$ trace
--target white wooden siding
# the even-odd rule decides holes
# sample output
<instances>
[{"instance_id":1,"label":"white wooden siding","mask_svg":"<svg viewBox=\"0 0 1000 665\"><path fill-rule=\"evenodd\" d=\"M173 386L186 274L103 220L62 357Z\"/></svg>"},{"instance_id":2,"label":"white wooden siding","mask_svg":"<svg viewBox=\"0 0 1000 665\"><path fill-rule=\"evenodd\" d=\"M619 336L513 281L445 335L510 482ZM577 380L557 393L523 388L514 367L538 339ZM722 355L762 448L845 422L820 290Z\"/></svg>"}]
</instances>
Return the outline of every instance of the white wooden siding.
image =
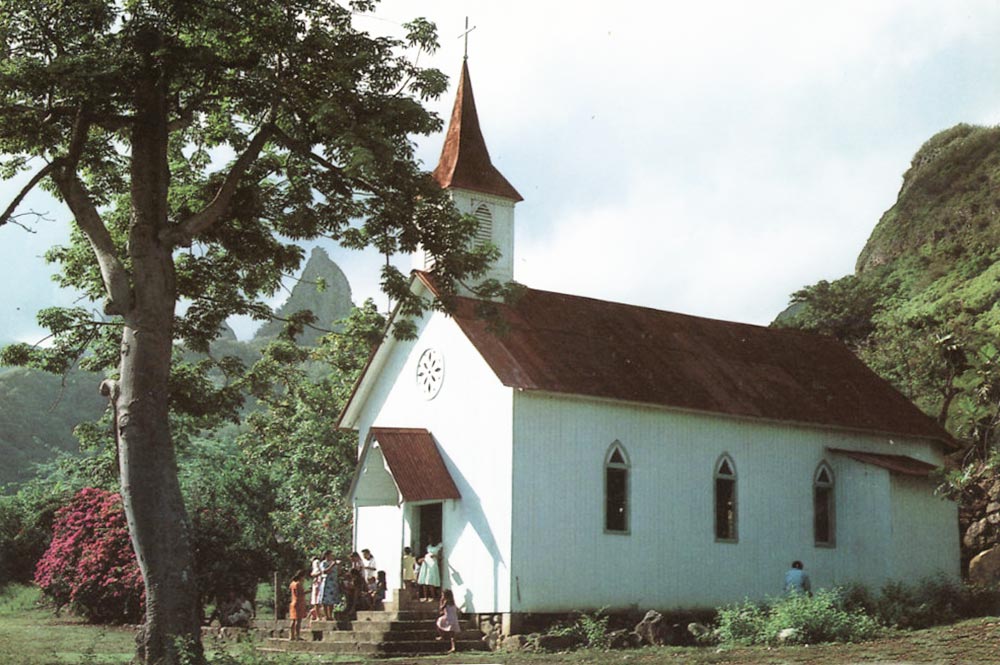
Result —
<instances>
[{"instance_id":1,"label":"white wooden siding","mask_svg":"<svg viewBox=\"0 0 1000 665\"><path fill-rule=\"evenodd\" d=\"M893 576L905 581L914 582L924 578L942 575L949 579L957 579L960 573L960 561L956 554L960 547L959 527L953 503L940 497L928 501L928 496L933 492L935 484L932 480L908 477L893 476L891 488L893 517L892 548L891 564Z\"/></svg>"},{"instance_id":2,"label":"white wooden siding","mask_svg":"<svg viewBox=\"0 0 1000 665\"><path fill-rule=\"evenodd\" d=\"M793 559L803 560L815 586L831 586L856 580L876 585L895 575L890 554L893 511L888 472L827 452L828 447L907 455L939 464L940 456L927 442L893 440L883 437L668 411L626 404L522 392L515 397L514 472L513 611L548 611L608 607L704 607L780 593L784 574ZM608 534L603 531L603 462L609 443L620 440L631 460L629 535ZM739 542L715 542L713 528L713 468L721 453L729 453L738 469ZM813 545L813 476L820 461L827 460L836 475L836 547L828 548ZM956 508L927 495L910 492L905 510L920 513L933 503L941 522L956 516ZM934 549L930 565L954 574L958 554L957 541Z\"/></svg>"},{"instance_id":3,"label":"white wooden siding","mask_svg":"<svg viewBox=\"0 0 1000 665\"><path fill-rule=\"evenodd\" d=\"M396 343L359 415L359 438L364 441L370 427L421 427L431 431L461 495L461 500L443 502L444 555L447 568L445 585L453 588L458 605L466 612L500 612L509 608L510 586L509 565L510 555L512 399L511 390L503 386L454 322L441 313L428 313L418 323L418 339ZM356 547L370 547L380 563L401 556L401 547L409 544L409 525L405 528L394 518L384 522L385 514L358 511L356 519L360 522ZM440 393L429 401L417 392L415 378L417 357L430 346L444 354L445 374ZM395 529L396 547L378 552L362 539L378 529ZM398 565L386 570L389 587L399 587ZM366 524L371 519L379 520L378 524Z\"/></svg>"}]
</instances>

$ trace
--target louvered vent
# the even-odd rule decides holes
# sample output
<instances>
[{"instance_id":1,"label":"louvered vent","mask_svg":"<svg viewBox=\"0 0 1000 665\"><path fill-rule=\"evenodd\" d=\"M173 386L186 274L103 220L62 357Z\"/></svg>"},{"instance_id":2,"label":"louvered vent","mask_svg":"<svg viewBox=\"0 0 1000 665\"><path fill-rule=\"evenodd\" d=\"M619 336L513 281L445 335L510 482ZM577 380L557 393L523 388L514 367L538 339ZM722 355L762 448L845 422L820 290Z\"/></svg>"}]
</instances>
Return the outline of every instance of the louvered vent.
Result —
<instances>
[{"instance_id":1,"label":"louvered vent","mask_svg":"<svg viewBox=\"0 0 1000 665\"><path fill-rule=\"evenodd\" d=\"M474 215L478 221L478 224L474 240L476 245L480 245L492 242L492 216L487 204L481 204L474 210Z\"/></svg>"}]
</instances>

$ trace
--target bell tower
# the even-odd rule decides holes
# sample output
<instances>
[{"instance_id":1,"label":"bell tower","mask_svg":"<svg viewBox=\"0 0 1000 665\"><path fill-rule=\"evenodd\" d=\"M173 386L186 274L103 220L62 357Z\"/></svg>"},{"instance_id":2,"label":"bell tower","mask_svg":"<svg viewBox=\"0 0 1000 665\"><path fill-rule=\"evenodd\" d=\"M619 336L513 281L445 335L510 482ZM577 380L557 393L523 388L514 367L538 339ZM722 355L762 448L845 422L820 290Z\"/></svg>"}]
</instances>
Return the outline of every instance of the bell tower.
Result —
<instances>
[{"instance_id":1,"label":"bell tower","mask_svg":"<svg viewBox=\"0 0 1000 665\"><path fill-rule=\"evenodd\" d=\"M478 227L473 243L490 242L500 250L500 257L484 276L502 281L513 280L514 205L524 199L492 164L479 124L467 61L463 60L462 70L455 101L439 162L432 175L438 184L449 193L459 211L477 217ZM433 259L420 249L414 257L415 269L428 270L433 266Z\"/></svg>"}]
</instances>

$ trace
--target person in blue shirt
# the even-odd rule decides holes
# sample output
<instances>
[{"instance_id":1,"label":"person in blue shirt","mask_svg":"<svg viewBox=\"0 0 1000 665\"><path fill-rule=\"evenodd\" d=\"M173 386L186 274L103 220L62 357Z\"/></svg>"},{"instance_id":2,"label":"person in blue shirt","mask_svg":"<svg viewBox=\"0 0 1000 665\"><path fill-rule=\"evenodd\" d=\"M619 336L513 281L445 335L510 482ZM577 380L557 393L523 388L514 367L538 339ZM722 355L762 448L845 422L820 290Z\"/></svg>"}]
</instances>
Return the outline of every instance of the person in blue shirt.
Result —
<instances>
[{"instance_id":1,"label":"person in blue shirt","mask_svg":"<svg viewBox=\"0 0 1000 665\"><path fill-rule=\"evenodd\" d=\"M784 590L786 594L806 594L811 596L811 585L809 577L803 570L803 563L797 560L792 563L792 567L786 572L784 582Z\"/></svg>"}]
</instances>

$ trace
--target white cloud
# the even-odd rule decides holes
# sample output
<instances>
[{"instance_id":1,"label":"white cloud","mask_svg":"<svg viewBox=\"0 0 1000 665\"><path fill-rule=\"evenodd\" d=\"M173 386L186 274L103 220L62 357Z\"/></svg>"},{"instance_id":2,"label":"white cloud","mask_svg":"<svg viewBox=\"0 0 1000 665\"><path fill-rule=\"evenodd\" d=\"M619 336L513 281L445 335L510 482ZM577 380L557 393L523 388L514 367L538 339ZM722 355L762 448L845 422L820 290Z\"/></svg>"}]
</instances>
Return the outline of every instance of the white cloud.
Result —
<instances>
[{"instance_id":1,"label":"white cloud","mask_svg":"<svg viewBox=\"0 0 1000 665\"><path fill-rule=\"evenodd\" d=\"M463 16L478 28L469 36L470 66L482 125L494 162L527 199L518 208L516 277L529 285L731 319L766 323L785 305L789 293L807 284L846 275L882 212L894 202L902 174L921 142L958 121L994 124L1000 120L1000 1L984 0L937 3L886 0L822 3L793 1L725 2L546 2L467 0L384 0L377 20L358 19L367 30L401 34L401 23L421 14L438 23L442 49L420 60L455 78L461 66ZM351 280L356 300L376 295L380 256L330 252ZM11 228L0 229L0 262L27 276L43 269L39 260L24 261ZM443 137L420 138L419 155L429 169L436 162ZM454 88L431 106L447 119ZM9 309L18 289L9 287L3 303ZM11 189L0 184L0 199L9 200ZM33 297L40 303L52 294L37 292Z\"/></svg>"}]
</instances>

